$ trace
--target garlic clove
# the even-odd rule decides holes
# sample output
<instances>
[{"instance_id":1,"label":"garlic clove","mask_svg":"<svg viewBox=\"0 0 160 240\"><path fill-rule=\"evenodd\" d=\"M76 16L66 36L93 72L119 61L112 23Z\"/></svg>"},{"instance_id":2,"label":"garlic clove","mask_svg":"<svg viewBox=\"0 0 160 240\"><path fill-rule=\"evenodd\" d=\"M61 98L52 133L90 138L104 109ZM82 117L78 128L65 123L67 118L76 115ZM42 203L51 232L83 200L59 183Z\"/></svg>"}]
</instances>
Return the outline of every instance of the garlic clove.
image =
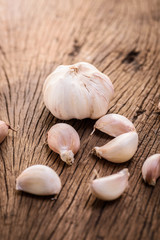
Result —
<instances>
[{"instance_id":1,"label":"garlic clove","mask_svg":"<svg viewBox=\"0 0 160 240\"><path fill-rule=\"evenodd\" d=\"M118 114L107 114L96 121L93 132L91 133L92 135L96 128L97 129L105 133L106 133L111 136L116 137L122 134L132 131L136 131L136 130L133 124L130 120L123 116Z\"/></svg>"},{"instance_id":2,"label":"garlic clove","mask_svg":"<svg viewBox=\"0 0 160 240\"><path fill-rule=\"evenodd\" d=\"M155 154L147 158L142 167L142 174L144 181L148 183L150 185L155 186L157 178L159 178L160 176L160 154Z\"/></svg>"},{"instance_id":3,"label":"garlic clove","mask_svg":"<svg viewBox=\"0 0 160 240\"><path fill-rule=\"evenodd\" d=\"M0 120L0 143L2 143L4 139L5 139L8 134L9 125L8 125L3 121Z\"/></svg>"},{"instance_id":4,"label":"garlic clove","mask_svg":"<svg viewBox=\"0 0 160 240\"><path fill-rule=\"evenodd\" d=\"M65 123L60 123L56 124L49 130L48 135L47 141L49 146L52 150L60 155L61 159L69 165L72 165L74 162L74 156L78 151L80 147L80 139L78 134L75 129L71 126Z\"/></svg>"},{"instance_id":5,"label":"garlic clove","mask_svg":"<svg viewBox=\"0 0 160 240\"><path fill-rule=\"evenodd\" d=\"M9 129L16 132L17 131L18 131L18 129L16 130L14 129L8 124L3 121L0 120L0 143L2 143L8 134L8 131Z\"/></svg>"},{"instance_id":6,"label":"garlic clove","mask_svg":"<svg viewBox=\"0 0 160 240\"><path fill-rule=\"evenodd\" d=\"M34 165L30 167L29 167L22 172L16 180L16 190L22 191L37 195L50 195L57 194L60 192L61 188L61 181L59 177L55 171L49 167L44 165Z\"/></svg>"},{"instance_id":7,"label":"garlic clove","mask_svg":"<svg viewBox=\"0 0 160 240\"><path fill-rule=\"evenodd\" d=\"M109 103L112 98L114 93L114 89L112 84L109 78L92 65L88 63L84 62L80 62L72 65L62 65L57 67L54 72L49 75L45 81L43 88L43 92L44 102L46 106L51 112L55 116L60 119L67 120L74 118L79 119L89 118L96 119L104 115L108 111Z\"/></svg>"},{"instance_id":8,"label":"garlic clove","mask_svg":"<svg viewBox=\"0 0 160 240\"><path fill-rule=\"evenodd\" d=\"M102 156L105 160L106 159L111 162L120 163L126 162L132 158L136 151L138 146L138 134L135 132L131 132L127 133L120 135L109 142L103 146L99 147L94 147L92 151L92 153L96 155L101 158Z\"/></svg>"},{"instance_id":9,"label":"garlic clove","mask_svg":"<svg viewBox=\"0 0 160 240\"><path fill-rule=\"evenodd\" d=\"M123 169L123 170L115 174L113 174L109 176L104 177L93 180L91 182L90 186L92 194L99 198L99 199L107 201L114 200L120 197L128 186L128 180L130 173L129 175L128 169Z\"/></svg>"}]
</instances>

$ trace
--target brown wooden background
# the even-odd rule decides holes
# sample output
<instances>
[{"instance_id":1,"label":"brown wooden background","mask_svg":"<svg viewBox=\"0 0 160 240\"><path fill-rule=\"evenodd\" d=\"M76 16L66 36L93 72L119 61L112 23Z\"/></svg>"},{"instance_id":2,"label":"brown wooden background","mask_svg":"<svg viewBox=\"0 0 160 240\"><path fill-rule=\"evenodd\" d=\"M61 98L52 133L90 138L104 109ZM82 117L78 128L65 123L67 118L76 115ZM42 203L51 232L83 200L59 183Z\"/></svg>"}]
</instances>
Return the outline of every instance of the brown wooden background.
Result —
<instances>
[{"instance_id":1,"label":"brown wooden background","mask_svg":"<svg viewBox=\"0 0 160 240\"><path fill-rule=\"evenodd\" d=\"M17 133L9 131L9 135L0 147L0 239L5 240L47 240L51 239L58 240L85 240L105 240L126 239L130 240L153 239L160 239L160 180L154 188L143 184L141 173L141 168L146 157L159 151L160 133L160 122L158 108L160 89L160 43L158 38L160 31L160 0L154 0L53 0L0 0L0 118L16 128L20 125L20 129ZM88 119L81 121L74 120L68 121L79 133L81 140L81 148L75 159L75 163L72 167L68 167L59 159L58 155L52 152L45 143L45 135L48 129L57 121L42 104L42 87L46 76L60 64L71 64L80 61L87 61L93 64L110 77L115 87L115 95L110 108L110 112L122 114L132 120L139 134L139 149L132 160L121 165L113 164L89 155L91 149L96 145L100 146L112 139L104 134L97 131L93 136L89 137L94 121ZM23 193L16 193L15 188L15 179L25 168L34 164L45 164L53 168L60 175L63 187L56 201L43 197L38 197ZM104 176L120 170L128 166L131 175L129 181L130 187L121 198L113 202L105 202L95 199L90 193L88 186L94 167L98 171L100 176Z\"/></svg>"}]
</instances>

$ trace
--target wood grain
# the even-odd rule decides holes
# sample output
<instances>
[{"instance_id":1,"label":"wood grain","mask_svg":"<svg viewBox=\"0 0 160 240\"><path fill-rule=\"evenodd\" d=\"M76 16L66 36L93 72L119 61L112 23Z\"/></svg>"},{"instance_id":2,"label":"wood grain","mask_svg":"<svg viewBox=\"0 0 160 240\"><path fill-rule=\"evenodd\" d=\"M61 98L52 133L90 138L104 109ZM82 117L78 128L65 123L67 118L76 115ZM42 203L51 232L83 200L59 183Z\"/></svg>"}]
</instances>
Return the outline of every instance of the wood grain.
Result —
<instances>
[{"instance_id":1,"label":"wood grain","mask_svg":"<svg viewBox=\"0 0 160 240\"><path fill-rule=\"evenodd\" d=\"M146 157L160 151L160 113L157 107L160 96L160 70L159 66L160 60L160 44L159 40L160 30L160 0L136 0L78 0L58 1L46 0L0 0L0 118L15 128L20 127L17 133L10 131L9 135L0 147L0 183L1 187L0 208L0 240L52 240L72 240L76 239L97 240L113 240L120 239L126 240L159 239L160 233L159 223L160 219L160 180L154 188L144 185L141 174L141 168ZM46 76L60 64L71 64L80 61L87 61L93 64L110 77L115 87L115 96L111 103L109 112L120 113L133 121L139 134L139 148L132 160L121 165L113 164L90 155L91 148L96 145L100 146L112 139L104 134L97 131L93 136L89 136L93 126L94 121L88 119L81 121L74 120L68 121L79 133L81 140L81 148L72 167L67 167L55 153L51 152L45 142L45 136L48 129L55 123L60 121L54 118L43 105L42 88ZM17 193L15 189L15 179L25 168L34 164L45 164L53 168L60 175L63 187L56 201L45 197L38 197L23 193ZM88 183L95 168L101 177L118 171L127 166L130 173L129 188L121 198L112 202L103 202L95 199L90 193Z\"/></svg>"}]
</instances>

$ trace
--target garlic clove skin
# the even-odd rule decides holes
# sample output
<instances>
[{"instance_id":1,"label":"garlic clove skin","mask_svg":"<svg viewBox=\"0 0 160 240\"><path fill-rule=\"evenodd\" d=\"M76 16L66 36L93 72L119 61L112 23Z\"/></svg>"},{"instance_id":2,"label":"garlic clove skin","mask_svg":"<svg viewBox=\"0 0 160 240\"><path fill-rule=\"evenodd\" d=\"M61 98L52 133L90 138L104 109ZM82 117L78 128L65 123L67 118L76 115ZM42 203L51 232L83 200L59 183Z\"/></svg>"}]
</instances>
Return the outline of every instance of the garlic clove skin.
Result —
<instances>
[{"instance_id":1,"label":"garlic clove skin","mask_svg":"<svg viewBox=\"0 0 160 240\"><path fill-rule=\"evenodd\" d=\"M8 134L9 125L7 125L4 121L0 121L0 143L2 143Z\"/></svg>"},{"instance_id":2,"label":"garlic clove skin","mask_svg":"<svg viewBox=\"0 0 160 240\"><path fill-rule=\"evenodd\" d=\"M75 129L71 126L65 123L60 123L56 124L49 130L48 135L47 141L49 146L52 150L60 155L61 159L69 165L72 165L74 162L74 156L78 151L80 147L80 139L78 134Z\"/></svg>"},{"instance_id":3,"label":"garlic clove skin","mask_svg":"<svg viewBox=\"0 0 160 240\"><path fill-rule=\"evenodd\" d=\"M96 128L97 129L105 133L106 133L111 136L116 137L122 134L132 131L136 131L136 130L133 124L130 120L123 116L118 114L107 114L96 121L93 132L91 133L92 135Z\"/></svg>"},{"instance_id":4,"label":"garlic clove skin","mask_svg":"<svg viewBox=\"0 0 160 240\"><path fill-rule=\"evenodd\" d=\"M52 195L57 194L60 192L61 188L61 181L59 177L55 171L49 167L44 165L34 165L30 167L29 167L22 172L16 180L16 190L21 191L27 192L36 195Z\"/></svg>"},{"instance_id":5,"label":"garlic clove skin","mask_svg":"<svg viewBox=\"0 0 160 240\"><path fill-rule=\"evenodd\" d=\"M53 115L60 119L64 120L68 120L74 118L78 119L82 119L87 118L96 119L104 115L108 111L109 103L112 98L114 93L114 89L112 84L109 78L92 65L88 63L84 62L80 62L72 65L61 65L56 68L55 71L50 74L45 81L43 88L43 92L44 102L46 106L50 111Z\"/></svg>"},{"instance_id":6,"label":"garlic clove skin","mask_svg":"<svg viewBox=\"0 0 160 240\"><path fill-rule=\"evenodd\" d=\"M129 175L128 169L123 169L123 170L115 174L108 176L96 179L91 182L90 186L92 194L96 196L98 198L105 201L109 201L114 200L120 197L126 189L128 186L128 180L130 173Z\"/></svg>"},{"instance_id":7,"label":"garlic clove skin","mask_svg":"<svg viewBox=\"0 0 160 240\"><path fill-rule=\"evenodd\" d=\"M155 186L156 182L156 181L160 176L160 154L155 154L147 158L142 167L142 174L144 181L148 183L150 185Z\"/></svg>"},{"instance_id":8,"label":"garlic clove skin","mask_svg":"<svg viewBox=\"0 0 160 240\"><path fill-rule=\"evenodd\" d=\"M127 133L120 135L101 147L94 147L92 151L92 153L96 155L100 158L102 157L102 158L106 159L111 162L118 163L122 163L127 161L131 159L135 153L137 149L138 145L138 134L135 132L131 132Z\"/></svg>"}]
</instances>

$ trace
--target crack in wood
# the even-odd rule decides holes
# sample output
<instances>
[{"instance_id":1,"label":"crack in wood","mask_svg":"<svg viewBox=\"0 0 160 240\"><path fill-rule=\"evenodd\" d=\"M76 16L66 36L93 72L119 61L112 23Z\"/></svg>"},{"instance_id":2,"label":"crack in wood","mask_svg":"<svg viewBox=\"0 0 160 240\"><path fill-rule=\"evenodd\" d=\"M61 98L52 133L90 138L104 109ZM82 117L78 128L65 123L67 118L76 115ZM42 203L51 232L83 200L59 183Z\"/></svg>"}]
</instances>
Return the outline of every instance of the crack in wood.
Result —
<instances>
[{"instance_id":1,"label":"crack in wood","mask_svg":"<svg viewBox=\"0 0 160 240\"><path fill-rule=\"evenodd\" d=\"M74 41L72 51L67 55L74 57L78 55L79 54L82 47L82 44L80 45L77 39L74 39Z\"/></svg>"},{"instance_id":2,"label":"crack in wood","mask_svg":"<svg viewBox=\"0 0 160 240\"><path fill-rule=\"evenodd\" d=\"M135 62L136 57L141 53L139 51L131 50L125 57L122 61L123 64L125 62L129 64L133 62L134 60Z\"/></svg>"}]
</instances>

